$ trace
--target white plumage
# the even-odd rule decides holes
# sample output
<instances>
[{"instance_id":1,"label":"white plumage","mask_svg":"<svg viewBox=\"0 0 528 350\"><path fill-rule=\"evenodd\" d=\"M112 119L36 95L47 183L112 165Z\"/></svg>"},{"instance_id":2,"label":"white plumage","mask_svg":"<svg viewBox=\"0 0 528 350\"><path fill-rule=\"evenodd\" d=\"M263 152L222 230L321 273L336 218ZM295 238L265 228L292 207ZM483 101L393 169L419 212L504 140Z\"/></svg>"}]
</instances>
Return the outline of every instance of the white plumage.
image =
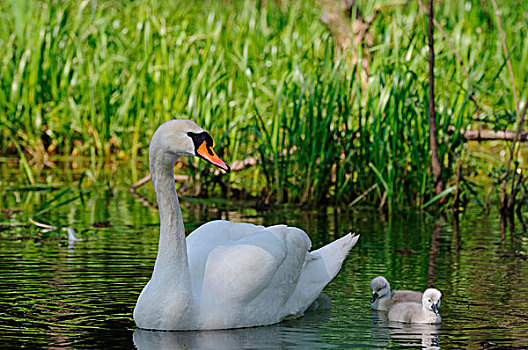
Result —
<instances>
[{"instance_id":1,"label":"white plumage","mask_svg":"<svg viewBox=\"0 0 528 350\"><path fill-rule=\"evenodd\" d=\"M424 291L422 299L422 304L419 304L411 302L398 303L393 305L389 310L388 315L389 321L394 321L406 323L436 324L441 322L441 317L438 310L441 303L441 298L442 294L438 289L430 288Z\"/></svg>"}]
</instances>

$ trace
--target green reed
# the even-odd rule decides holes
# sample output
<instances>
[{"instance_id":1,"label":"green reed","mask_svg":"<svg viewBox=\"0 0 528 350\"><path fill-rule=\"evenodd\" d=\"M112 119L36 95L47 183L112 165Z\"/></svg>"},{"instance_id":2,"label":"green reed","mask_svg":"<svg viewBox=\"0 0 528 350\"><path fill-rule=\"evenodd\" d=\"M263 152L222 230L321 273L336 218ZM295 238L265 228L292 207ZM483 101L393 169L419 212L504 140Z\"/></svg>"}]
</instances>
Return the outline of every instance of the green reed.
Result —
<instances>
[{"instance_id":1,"label":"green reed","mask_svg":"<svg viewBox=\"0 0 528 350\"><path fill-rule=\"evenodd\" d=\"M65 1L39 1L16 0L0 3L0 124L0 153L19 155L23 173L31 184L39 179L30 165L46 155L68 155L90 157L89 180L97 181L103 157L131 160L132 181L147 172L146 157L149 140L159 123L182 115L195 120L214 135L219 153L228 162L256 155L261 159L257 167L229 175L224 181L274 202L310 204L329 202L355 203L358 198L385 206L423 206L432 198L427 119L427 75L426 18L414 2L384 6L370 31L374 34L368 87L365 91L358 79L360 67L335 58L330 32L318 21L320 10L317 2L283 1L283 7L261 6L252 1L189 3L144 0L123 3L105 0ZM450 126L457 130L475 123L475 108L469 99L472 86L480 107L480 117L489 125L514 126L511 86L490 7L450 1L437 4L437 20L444 26L464 61L471 77L469 83L444 38L436 33L439 152L443 164L446 188L452 186L456 160L471 158L457 133L447 133ZM521 45L527 34L526 14L515 9L513 0L502 6L518 91L527 90L528 45ZM194 176L200 173L200 193L213 191L216 178L203 165L192 163L183 170ZM365 14L373 13L373 5L366 2L360 5Z\"/></svg>"}]
</instances>

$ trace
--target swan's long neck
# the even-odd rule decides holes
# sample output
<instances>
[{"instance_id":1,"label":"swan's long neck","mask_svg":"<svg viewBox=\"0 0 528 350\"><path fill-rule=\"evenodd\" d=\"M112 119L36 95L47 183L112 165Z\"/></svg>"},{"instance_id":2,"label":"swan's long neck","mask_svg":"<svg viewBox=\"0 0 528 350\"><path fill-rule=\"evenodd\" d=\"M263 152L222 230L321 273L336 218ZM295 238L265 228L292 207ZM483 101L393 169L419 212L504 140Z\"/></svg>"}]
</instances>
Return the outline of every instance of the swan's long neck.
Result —
<instances>
[{"instance_id":1,"label":"swan's long neck","mask_svg":"<svg viewBox=\"0 0 528 350\"><path fill-rule=\"evenodd\" d=\"M182 292L191 292L191 286L184 226L180 207L175 188L174 175L174 165L175 161L174 156L170 157L159 149L151 147L150 154L150 168L152 179L156 194L160 215L160 234L159 247L152 278L154 280L162 280L167 284L177 287Z\"/></svg>"}]
</instances>

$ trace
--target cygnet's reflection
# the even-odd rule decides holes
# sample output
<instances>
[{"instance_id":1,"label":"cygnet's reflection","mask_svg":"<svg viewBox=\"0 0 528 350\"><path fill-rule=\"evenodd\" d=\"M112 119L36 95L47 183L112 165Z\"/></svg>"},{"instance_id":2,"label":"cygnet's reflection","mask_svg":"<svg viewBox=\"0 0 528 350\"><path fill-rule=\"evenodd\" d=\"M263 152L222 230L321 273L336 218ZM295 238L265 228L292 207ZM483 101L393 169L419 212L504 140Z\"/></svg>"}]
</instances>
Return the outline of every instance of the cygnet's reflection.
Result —
<instances>
[{"instance_id":1,"label":"cygnet's reflection","mask_svg":"<svg viewBox=\"0 0 528 350\"><path fill-rule=\"evenodd\" d=\"M371 317L371 335L370 342L372 346L379 348L383 348L388 345L389 334L387 313L382 311L372 310Z\"/></svg>"},{"instance_id":2,"label":"cygnet's reflection","mask_svg":"<svg viewBox=\"0 0 528 350\"><path fill-rule=\"evenodd\" d=\"M406 347L416 347L424 349L440 349L439 338L440 324L409 324L389 321L386 312L373 311L371 319L371 345L378 347L384 347L388 345L390 337L400 345Z\"/></svg>"},{"instance_id":3,"label":"cygnet's reflection","mask_svg":"<svg viewBox=\"0 0 528 350\"><path fill-rule=\"evenodd\" d=\"M309 349L326 347L321 337L320 332L317 327L328 321L330 316L330 309L322 309L324 310L307 311L303 317L293 320L288 320L276 325L226 330L196 331L152 331L137 329L132 336L136 348L141 350L174 349L212 349L216 350L229 349L272 349L283 348L287 344L290 349Z\"/></svg>"},{"instance_id":4,"label":"cygnet's reflection","mask_svg":"<svg viewBox=\"0 0 528 350\"><path fill-rule=\"evenodd\" d=\"M421 349L440 349L439 334L440 328L440 324L407 324L396 322L389 322L390 331L392 339L398 339L411 341L407 344L403 344L401 345L414 346L421 345Z\"/></svg>"}]
</instances>

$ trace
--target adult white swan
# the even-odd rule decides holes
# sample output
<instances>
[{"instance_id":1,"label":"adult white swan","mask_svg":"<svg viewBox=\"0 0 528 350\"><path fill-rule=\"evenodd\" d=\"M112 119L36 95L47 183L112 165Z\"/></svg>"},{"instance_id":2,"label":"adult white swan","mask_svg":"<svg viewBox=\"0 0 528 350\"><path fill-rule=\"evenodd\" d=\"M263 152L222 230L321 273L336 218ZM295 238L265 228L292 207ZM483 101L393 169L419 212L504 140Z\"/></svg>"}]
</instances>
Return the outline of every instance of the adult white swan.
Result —
<instances>
[{"instance_id":1,"label":"adult white swan","mask_svg":"<svg viewBox=\"0 0 528 350\"><path fill-rule=\"evenodd\" d=\"M188 120L171 120L160 126L153 136L149 150L150 170L160 212L160 237L158 253L151 279L140 294L134 312L134 319L138 328L158 330L196 330L237 328L273 324L289 317L301 316L320 294L322 290L337 274L350 249L356 244L359 236L349 234L313 252L309 252L311 242L305 232L300 229L281 225L266 227L251 224L222 221L214 221L204 224L186 238L174 181L174 165L179 156L198 156L228 172L230 168L214 153L212 137L195 123Z\"/></svg>"}]
</instances>

